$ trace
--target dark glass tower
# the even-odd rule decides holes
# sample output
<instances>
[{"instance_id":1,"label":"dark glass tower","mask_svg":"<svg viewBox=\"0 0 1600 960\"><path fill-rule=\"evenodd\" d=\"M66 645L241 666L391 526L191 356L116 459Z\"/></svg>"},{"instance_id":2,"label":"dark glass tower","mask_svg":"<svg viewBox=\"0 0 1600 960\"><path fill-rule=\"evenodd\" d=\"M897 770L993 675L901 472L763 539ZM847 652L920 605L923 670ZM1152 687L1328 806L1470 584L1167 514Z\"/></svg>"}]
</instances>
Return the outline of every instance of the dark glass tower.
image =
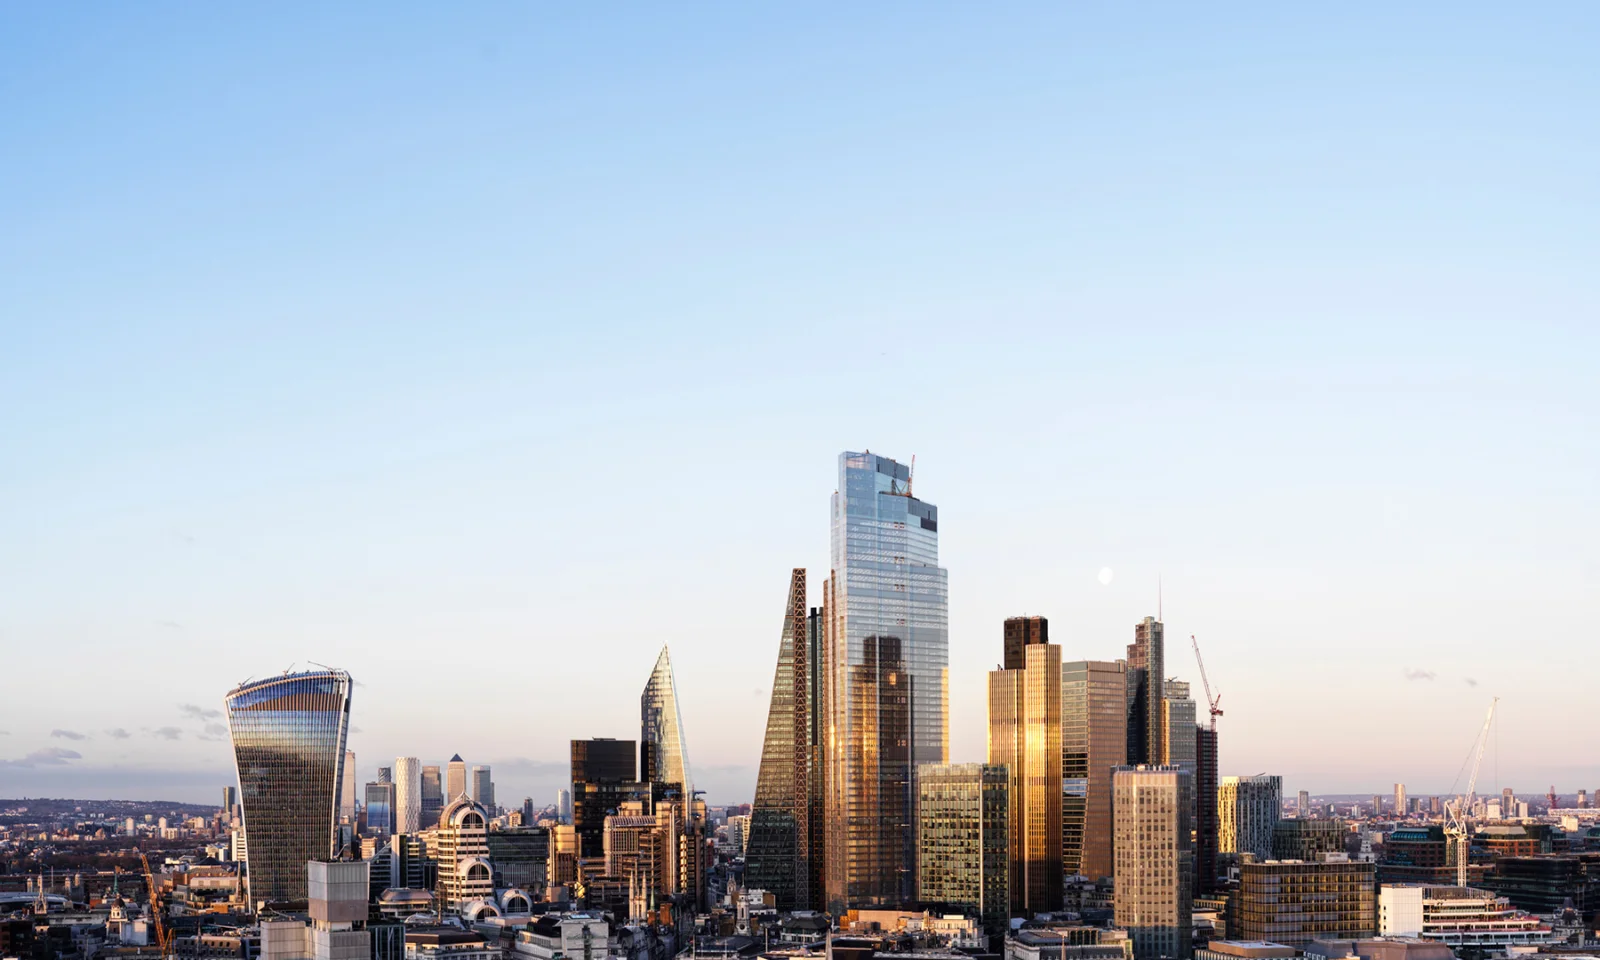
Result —
<instances>
[{"instance_id":1,"label":"dark glass tower","mask_svg":"<svg viewBox=\"0 0 1600 960\"><path fill-rule=\"evenodd\" d=\"M580 842L579 856L596 858L604 853L604 818L637 793L636 745L634 741L598 738L571 741L572 816L574 828Z\"/></svg>"},{"instance_id":2,"label":"dark glass tower","mask_svg":"<svg viewBox=\"0 0 1600 960\"><path fill-rule=\"evenodd\" d=\"M1004 625L1003 670L1020 670L1025 668L1024 648L1029 645L1048 644L1048 620L1043 617L1016 617L1005 620Z\"/></svg>"},{"instance_id":3,"label":"dark glass tower","mask_svg":"<svg viewBox=\"0 0 1600 960\"><path fill-rule=\"evenodd\" d=\"M1127 647L1127 681L1128 765L1161 765L1165 758L1165 717L1163 704L1164 664L1164 624L1155 618L1147 617L1135 627L1135 642Z\"/></svg>"},{"instance_id":4,"label":"dark glass tower","mask_svg":"<svg viewBox=\"0 0 1600 960\"><path fill-rule=\"evenodd\" d=\"M351 679L344 671L319 670L245 683L229 693L225 699L240 788L245 834L248 845L247 888L250 903L308 899L307 862L334 856L350 707Z\"/></svg>"},{"instance_id":5,"label":"dark glass tower","mask_svg":"<svg viewBox=\"0 0 1600 960\"><path fill-rule=\"evenodd\" d=\"M1216 889L1219 834L1218 792L1218 760L1217 733L1213 728L1196 727L1195 802L1196 806L1194 882L1197 893L1208 894Z\"/></svg>"},{"instance_id":6,"label":"dark glass tower","mask_svg":"<svg viewBox=\"0 0 1600 960\"><path fill-rule=\"evenodd\" d=\"M435 765L426 765L421 768L420 830L437 826L444 806L443 785L439 767Z\"/></svg>"},{"instance_id":7,"label":"dark glass tower","mask_svg":"<svg viewBox=\"0 0 1600 960\"><path fill-rule=\"evenodd\" d=\"M793 569L791 579L746 850L745 887L772 891L780 911L815 909L821 898L820 746L818 739L816 674L818 670L820 617L807 614L806 570Z\"/></svg>"}]
</instances>

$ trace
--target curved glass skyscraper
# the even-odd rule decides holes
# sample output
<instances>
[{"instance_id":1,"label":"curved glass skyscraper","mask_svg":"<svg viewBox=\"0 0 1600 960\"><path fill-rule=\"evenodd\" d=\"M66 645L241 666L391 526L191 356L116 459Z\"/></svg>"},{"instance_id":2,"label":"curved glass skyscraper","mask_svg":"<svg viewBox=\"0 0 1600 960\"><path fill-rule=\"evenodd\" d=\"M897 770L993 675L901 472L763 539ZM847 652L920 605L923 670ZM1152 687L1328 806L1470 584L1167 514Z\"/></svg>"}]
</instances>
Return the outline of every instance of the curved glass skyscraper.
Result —
<instances>
[{"instance_id":1,"label":"curved glass skyscraper","mask_svg":"<svg viewBox=\"0 0 1600 960\"><path fill-rule=\"evenodd\" d=\"M938 565L938 508L913 496L909 467L869 452L845 452L839 456L839 481L832 503L832 573L824 592L825 799L827 842L826 907L833 912L852 906L896 905L913 899L916 873L914 772L918 764L948 762L948 665L947 572Z\"/></svg>"},{"instance_id":2,"label":"curved glass skyscraper","mask_svg":"<svg viewBox=\"0 0 1600 960\"><path fill-rule=\"evenodd\" d=\"M664 645L641 697L641 778L648 783L677 783L685 799L692 798L693 792L685 739L679 709L679 703L668 650Z\"/></svg>"},{"instance_id":3,"label":"curved glass skyscraper","mask_svg":"<svg viewBox=\"0 0 1600 960\"><path fill-rule=\"evenodd\" d=\"M307 899L307 861L333 856L349 718L351 679L344 671L319 670L248 682L234 689L225 698L240 788L245 834L248 845L247 886L250 903Z\"/></svg>"}]
</instances>

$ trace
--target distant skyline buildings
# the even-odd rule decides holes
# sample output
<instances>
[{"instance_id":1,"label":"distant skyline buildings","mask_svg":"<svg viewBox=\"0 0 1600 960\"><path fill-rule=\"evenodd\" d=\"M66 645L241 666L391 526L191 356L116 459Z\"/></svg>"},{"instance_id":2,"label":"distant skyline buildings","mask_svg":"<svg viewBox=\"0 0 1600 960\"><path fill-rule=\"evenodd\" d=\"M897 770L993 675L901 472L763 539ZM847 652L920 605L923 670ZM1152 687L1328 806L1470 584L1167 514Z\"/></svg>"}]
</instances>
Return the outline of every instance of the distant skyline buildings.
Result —
<instances>
[{"instance_id":1,"label":"distant skyline buildings","mask_svg":"<svg viewBox=\"0 0 1600 960\"><path fill-rule=\"evenodd\" d=\"M869 452L844 452L838 457L838 483L831 503L830 577L824 588L825 709L832 738L826 755L825 801L828 859L825 872L826 908L833 912L843 905L893 905L910 899L916 876L914 769L918 764L948 761L948 575L938 562L938 507L914 496L911 467Z\"/></svg>"}]
</instances>

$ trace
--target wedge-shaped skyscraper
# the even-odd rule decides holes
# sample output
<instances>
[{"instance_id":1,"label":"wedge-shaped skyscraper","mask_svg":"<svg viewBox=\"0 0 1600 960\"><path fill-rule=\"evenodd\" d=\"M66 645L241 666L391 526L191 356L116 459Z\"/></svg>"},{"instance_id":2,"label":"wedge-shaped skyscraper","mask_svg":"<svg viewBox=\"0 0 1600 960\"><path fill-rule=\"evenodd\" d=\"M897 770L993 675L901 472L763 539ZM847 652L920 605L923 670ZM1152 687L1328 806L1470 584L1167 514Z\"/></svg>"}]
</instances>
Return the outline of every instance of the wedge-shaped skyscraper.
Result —
<instances>
[{"instance_id":1,"label":"wedge-shaped skyscraper","mask_svg":"<svg viewBox=\"0 0 1600 960\"><path fill-rule=\"evenodd\" d=\"M334 857L350 707L351 677L343 671L317 670L244 683L225 696L239 782L245 832L249 845L247 880L249 903L307 899L307 862Z\"/></svg>"},{"instance_id":2,"label":"wedge-shaped skyscraper","mask_svg":"<svg viewBox=\"0 0 1600 960\"><path fill-rule=\"evenodd\" d=\"M798 568L792 571L746 852L745 887L773 892L779 911L817 909L821 901L822 835L818 696L820 675L820 614L808 615L806 570Z\"/></svg>"},{"instance_id":3,"label":"wedge-shaped skyscraper","mask_svg":"<svg viewBox=\"0 0 1600 960\"><path fill-rule=\"evenodd\" d=\"M641 697L641 732L640 751L642 779L647 782L677 784L685 798L693 797L693 788L676 686L668 649L664 645Z\"/></svg>"}]
</instances>

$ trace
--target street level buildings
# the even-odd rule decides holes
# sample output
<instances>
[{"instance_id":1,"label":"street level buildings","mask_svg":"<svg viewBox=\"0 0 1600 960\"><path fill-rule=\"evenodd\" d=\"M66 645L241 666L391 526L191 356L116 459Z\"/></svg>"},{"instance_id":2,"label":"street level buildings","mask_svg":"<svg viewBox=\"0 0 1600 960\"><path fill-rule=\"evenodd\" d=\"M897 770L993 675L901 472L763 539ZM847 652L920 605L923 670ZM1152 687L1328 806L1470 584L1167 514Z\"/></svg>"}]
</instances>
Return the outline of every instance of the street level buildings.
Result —
<instances>
[{"instance_id":1,"label":"street level buildings","mask_svg":"<svg viewBox=\"0 0 1600 960\"><path fill-rule=\"evenodd\" d=\"M831 576L824 589L824 709L830 741L825 751L826 908L837 916L848 906L897 905L911 898L916 879L914 769L921 764L948 761L948 662L947 575L938 560L938 508L912 494L912 473L906 465L869 452L844 452L838 459L838 485L832 499Z\"/></svg>"},{"instance_id":2,"label":"street level buildings","mask_svg":"<svg viewBox=\"0 0 1600 960\"><path fill-rule=\"evenodd\" d=\"M1115 878L1114 915L1116 925L1129 932L1135 960L1189 957L1191 941L1193 864L1191 842L1192 781L1189 772L1178 768L1146 765L1117 767L1113 777Z\"/></svg>"},{"instance_id":3,"label":"street level buildings","mask_svg":"<svg viewBox=\"0 0 1600 960\"><path fill-rule=\"evenodd\" d=\"M317 670L248 682L227 693L225 701L239 783L245 833L249 841L247 884L249 903L307 899L307 862L333 857L349 720L351 677L338 670Z\"/></svg>"}]
</instances>

